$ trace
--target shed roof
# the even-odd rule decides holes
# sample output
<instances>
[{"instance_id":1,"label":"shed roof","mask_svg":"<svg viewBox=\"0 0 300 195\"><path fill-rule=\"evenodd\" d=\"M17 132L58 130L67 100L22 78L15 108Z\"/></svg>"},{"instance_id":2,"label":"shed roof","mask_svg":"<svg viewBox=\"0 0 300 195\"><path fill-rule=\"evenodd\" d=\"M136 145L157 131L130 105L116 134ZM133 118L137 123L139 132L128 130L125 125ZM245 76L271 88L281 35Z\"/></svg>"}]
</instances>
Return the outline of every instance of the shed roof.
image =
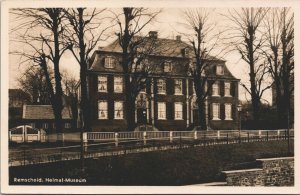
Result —
<instances>
[{"instance_id":1,"label":"shed roof","mask_svg":"<svg viewBox=\"0 0 300 195\"><path fill-rule=\"evenodd\" d=\"M50 105L24 105L23 108L23 119L36 119L43 120L55 119L52 106ZM62 112L62 119L70 119L72 118L71 109L66 107L65 107Z\"/></svg>"}]
</instances>

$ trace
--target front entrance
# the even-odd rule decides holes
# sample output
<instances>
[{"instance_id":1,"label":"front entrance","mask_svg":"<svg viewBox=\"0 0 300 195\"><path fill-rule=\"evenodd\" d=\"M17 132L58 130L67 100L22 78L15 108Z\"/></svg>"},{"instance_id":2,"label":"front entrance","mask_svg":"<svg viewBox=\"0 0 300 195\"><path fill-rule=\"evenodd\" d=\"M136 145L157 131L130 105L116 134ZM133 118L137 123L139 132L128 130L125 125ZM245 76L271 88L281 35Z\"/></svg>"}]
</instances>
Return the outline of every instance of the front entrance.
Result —
<instances>
[{"instance_id":1,"label":"front entrance","mask_svg":"<svg viewBox=\"0 0 300 195\"><path fill-rule=\"evenodd\" d=\"M137 108L137 123L140 124L146 124L147 122L147 109L145 108Z\"/></svg>"}]
</instances>

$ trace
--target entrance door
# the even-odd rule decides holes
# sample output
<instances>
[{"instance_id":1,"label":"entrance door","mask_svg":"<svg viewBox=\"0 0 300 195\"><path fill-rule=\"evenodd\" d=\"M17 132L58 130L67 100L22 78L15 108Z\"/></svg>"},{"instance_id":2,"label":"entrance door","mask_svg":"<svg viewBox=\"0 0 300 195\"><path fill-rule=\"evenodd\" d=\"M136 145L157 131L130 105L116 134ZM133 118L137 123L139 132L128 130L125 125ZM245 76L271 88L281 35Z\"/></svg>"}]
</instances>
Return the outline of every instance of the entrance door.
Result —
<instances>
[{"instance_id":1,"label":"entrance door","mask_svg":"<svg viewBox=\"0 0 300 195\"><path fill-rule=\"evenodd\" d=\"M145 108L137 108L137 123L140 124L146 124L147 122L147 109Z\"/></svg>"}]
</instances>

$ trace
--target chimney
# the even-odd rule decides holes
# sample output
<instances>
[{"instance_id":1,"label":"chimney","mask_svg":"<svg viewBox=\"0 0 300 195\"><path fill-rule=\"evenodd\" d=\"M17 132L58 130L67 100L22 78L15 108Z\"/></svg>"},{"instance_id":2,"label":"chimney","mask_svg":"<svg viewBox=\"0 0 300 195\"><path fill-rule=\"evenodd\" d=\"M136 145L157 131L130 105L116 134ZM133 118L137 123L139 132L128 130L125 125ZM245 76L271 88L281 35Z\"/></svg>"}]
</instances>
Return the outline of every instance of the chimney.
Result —
<instances>
[{"instance_id":1,"label":"chimney","mask_svg":"<svg viewBox=\"0 0 300 195\"><path fill-rule=\"evenodd\" d=\"M179 35L177 35L176 38L177 41L181 41L181 36Z\"/></svg>"},{"instance_id":2,"label":"chimney","mask_svg":"<svg viewBox=\"0 0 300 195\"><path fill-rule=\"evenodd\" d=\"M149 37L152 38L157 39L158 35L158 32L156 31L149 31Z\"/></svg>"}]
</instances>

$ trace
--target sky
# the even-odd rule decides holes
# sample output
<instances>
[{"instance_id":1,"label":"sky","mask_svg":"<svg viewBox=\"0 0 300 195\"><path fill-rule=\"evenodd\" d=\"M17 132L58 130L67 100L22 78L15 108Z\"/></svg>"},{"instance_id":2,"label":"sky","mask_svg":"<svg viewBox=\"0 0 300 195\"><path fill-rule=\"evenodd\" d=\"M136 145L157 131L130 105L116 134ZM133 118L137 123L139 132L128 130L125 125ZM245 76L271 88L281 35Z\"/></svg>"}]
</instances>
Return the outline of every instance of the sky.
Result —
<instances>
[{"instance_id":1,"label":"sky","mask_svg":"<svg viewBox=\"0 0 300 195\"><path fill-rule=\"evenodd\" d=\"M182 23L186 23L183 17L183 10L176 8L164 8L154 21L143 29L142 34L147 35L149 31L158 31L158 38L166 38L175 39L176 35L182 35L182 33L188 32L187 27ZM236 78L241 79L242 83L248 84L248 67L246 63L242 60L240 55L237 51L232 51L223 56L222 54L222 58L226 60L226 65L230 71ZM26 68L26 64L20 65L20 57L15 55L9 54L9 88L18 88L18 78L22 76L22 74ZM211 30L216 32L221 30L231 24L222 14L227 14L227 8L218 8L213 10L210 14L210 20L214 23L216 23L216 27ZM72 74L79 78L79 66L77 62L73 56L70 52L66 52L63 56L61 60L61 68L66 70ZM239 86L239 99L243 101L250 100L250 97L243 88L242 86ZM262 98L270 103L271 103L271 92L272 91L268 90ZM108 44L117 37L113 36L105 41L100 42L98 46L104 46ZM19 49L23 46L17 44L10 41L10 51L15 49ZM16 21L14 17L10 15L9 24L11 27L16 25L18 21ZM228 46L222 44L218 49L222 50ZM115 29L111 29L110 34L114 34ZM186 40L183 35L181 39ZM110 13L104 13L108 15Z\"/></svg>"}]
</instances>

